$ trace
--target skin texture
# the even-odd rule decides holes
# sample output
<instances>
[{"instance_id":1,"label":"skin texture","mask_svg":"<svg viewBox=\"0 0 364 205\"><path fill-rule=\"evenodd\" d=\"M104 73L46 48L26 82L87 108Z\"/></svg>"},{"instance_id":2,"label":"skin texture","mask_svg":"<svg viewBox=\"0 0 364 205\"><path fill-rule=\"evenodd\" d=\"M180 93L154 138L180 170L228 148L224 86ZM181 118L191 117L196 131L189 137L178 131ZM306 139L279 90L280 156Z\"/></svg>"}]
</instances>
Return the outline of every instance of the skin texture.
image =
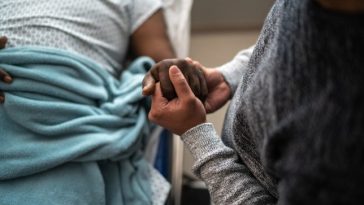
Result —
<instances>
[{"instance_id":1,"label":"skin texture","mask_svg":"<svg viewBox=\"0 0 364 205\"><path fill-rule=\"evenodd\" d=\"M130 40L130 52L132 57L144 56L148 56L155 60L154 61L158 62L164 59L172 58L176 57L175 53L171 44L167 33L167 29L162 10L159 10L151 16L131 35Z\"/></svg>"},{"instance_id":2,"label":"skin texture","mask_svg":"<svg viewBox=\"0 0 364 205\"><path fill-rule=\"evenodd\" d=\"M189 59L166 59L155 64L147 74L143 80L143 95L149 95L153 94L155 87L155 82L160 82L161 89L164 97L169 100L171 100L177 97L174 87L169 76L169 69L174 65L180 68L181 71L186 78L188 83L192 90L195 96L199 98L203 103L206 99L208 91L206 82L204 76L203 72L200 66L195 64Z\"/></svg>"},{"instance_id":3,"label":"skin texture","mask_svg":"<svg viewBox=\"0 0 364 205\"><path fill-rule=\"evenodd\" d=\"M160 82L154 82L152 74L147 74L145 79L151 79L149 87L153 90L148 90L148 92L152 92L152 103L149 115L149 120L164 127L174 133L180 135L195 126L206 122L206 113L215 111L222 107L231 97L231 91L229 86L224 79L221 73L216 69L209 69L205 68L199 63L190 59L185 61L202 69L206 80L208 91L206 99L204 103L195 95L185 74L176 65L170 66L166 66L168 69L159 70L159 72L155 71L156 67L152 68L151 73L155 72L159 75L164 75L168 74L168 76L164 76ZM168 79L170 81L177 96L170 100L166 98L162 90L162 83Z\"/></svg>"},{"instance_id":4,"label":"skin texture","mask_svg":"<svg viewBox=\"0 0 364 205\"><path fill-rule=\"evenodd\" d=\"M194 94L198 98L203 102L207 113L211 113L222 107L231 97L231 91L229 86L224 79L223 75L216 69L207 68L200 64L200 63L189 58L183 59L169 59L158 63L154 66L151 69L146 75L143 81L143 95L152 95L155 91L156 83L160 82L162 96L168 100L172 100L177 96L169 75L169 70L172 65L176 65L184 75Z\"/></svg>"},{"instance_id":5,"label":"skin texture","mask_svg":"<svg viewBox=\"0 0 364 205\"><path fill-rule=\"evenodd\" d=\"M207 113L212 113L219 109L223 106L230 100L232 95L230 87L225 80L222 74L216 69L206 69L205 67L204 71L205 77L207 84L208 89L208 93L206 101L204 103L205 108Z\"/></svg>"},{"instance_id":6,"label":"skin texture","mask_svg":"<svg viewBox=\"0 0 364 205\"><path fill-rule=\"evenodd\" d=\"M11 83L12 81L12 79L8 73L0 68L0 81L6 83ZM5 47L5 46L7 42L7 38L3 36L1 37L0 38L0 49L6 48ZM5 97L4 93L0 90L0 103L3 103L5 99Z\"/></svg>"},{"instance_id":7,"label":"skin texture","mask_svg":"<svg viewBox=\"0 0 364 205\"><path fill-rule=\"evenodd\" d=\"M181 71L177 66L172 66L169 70L169 76L172 83L175 89L177 96L170 101L164 97L163 97L160 85L160 83L156 83L156 88L154 93L152 96L152 101L151 110L148 116L151 121L160 125L164 127L174 133L181 135L189 129L199 124L206 122L206 112L204 106L200 100L195 96L188 83L185 77Z\"/></svg>"}]
</instances>

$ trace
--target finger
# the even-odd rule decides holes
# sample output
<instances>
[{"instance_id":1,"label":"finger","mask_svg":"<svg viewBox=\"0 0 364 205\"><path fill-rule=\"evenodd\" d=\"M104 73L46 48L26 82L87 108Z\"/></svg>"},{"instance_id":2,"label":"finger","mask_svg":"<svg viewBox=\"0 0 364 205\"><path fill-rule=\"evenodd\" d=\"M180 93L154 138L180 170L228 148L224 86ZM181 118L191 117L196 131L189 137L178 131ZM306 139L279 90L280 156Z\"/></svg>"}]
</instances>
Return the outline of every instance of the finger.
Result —
<instances>
[{"instance_id":1,"label":"finger","mask_svg":"<svg viewBox=\"0 0 364 205\"><path fill-rule=\"evenodd\" d=\"M173 85L172 84L169 78L169 67L173 65L176 61L176 60L171 59L167 59L159 62L151 69L153 76L156 81L161 83L161 90L163 94L163 96L169 100L171 100L176 97L176 96Z\"/></svg>"},{"instance_id":2,"label":"finger","mask_svg":"<svg viewBox=\"0 0 364 205\"><path fill-rule=\"evenodd\" d=\"M155 90L152 96L152 101L154 102L159 101L159 100L164 98L163 96L163 92L162 94L160 83L156 83L155 88Z\"/></svg>"},{"instance_id":3,"label":"finger","mask_svg":"<svg viewBox=\"0 0 364 205\"><path fill-rule=\"evenodd\" d=\"M192 64L193 62L193 61L190 57L186 57L185 59L187 62Z\"/></svg>"},{"instance_id":4,"label":"finger","mask_svg":"<svg viewBox=\"0 0 364 205\"><path fill-rule=\"evenodd\" d=\"M185 68L182 72L187 80L192 90L196 97L198 97L203 103L204 98L205 98L202 94L202 90L200 89L203 89L201 83L202 82L204 82L200 80L201 77L204 78L204 75L200 68L195 65L193 60L190 58L185 58L185 61L181 62L181 66L185 66L182 68Z\"/></svg>"},{"instance_id":5,"label":"finger","mask_svg":"<svg viewBox=\"0 0 364 205\"><path fill-rule=\"evenodd\" d=\"M195 96L199 98L201 97L200 94L200 81L198 75L194 74L190 76L189 76L188 80L186 76L185 76L189 84L189 85L193 92Z\"/></svg>"},{"instance_id":6,"label":"finger","mask_svg":"<svg viewBox=\"0 0 364 205\"><path fill-rule=\"evenodd\" d=\"M4 93L0 91L0 103L4 103L5 99Z\"/></svg>"},{"instance_id":7,"label":"finger","mask_svg":"<svg viewBox=\"0 0 364 205\"><path fill-rule=\"evenodd\" d=\"M8 37L2 36L0 38L0 49L6 48L5 47L5 46L7 42L8 39L6 38Z\"/></svg>"},{"instance_id":8,"label":"finger","mask_svg":"<svg viewBox=\"0 0 364 205\"><path fill-rule=\"evenodd\" d=\"M165 67L161 69L165 70L161 72L159 72L159 75L160 83L162 94L163 92L163 96L169 100L171 100L175 98L177 96L173 85L169 76L169 71L170 67Z\"/></svg>"},{"instance_id":9,"label":"finger","mask_svg":"<svg viewBox=\"0 0 364 205\"><path fill-rule=\"evenodd\" d=\"M204 73L204 71L206 68L198 61L193 61L193 65L198 68L200 68Z\"/></svg>"},{"instance_id":10,"label":"finger","mask_svg":"<svg viewBox=\"0 0 364 205\"><path fill-rule=\"evenodd\" d=\"M188 84L188 83L183 74L177 66L172 66L169 70L169 72L170 78L174 87L178 98L182 99L180 100L187 99L193 97L194 97L194 95L191 89Z\"/></svg>"},{"instance_id":11,"label":"finger","mask_svg":"<svg viewBox=\"0 0 364 205\"><path fill-rule=\"evenodd\" d=\"M144 78L142 82L142 86L143 88L142 93L144 96L148 96L153 94L155 89L155 85L156 81L152 75L152 73L151 72L147 72L147 73Z\"/></svg>"},{"instance_id":12,"label":"finger","mask_svg":"<svg viewBox=\"0 0 364 205\"><path fill-rule=\"evenodd\" d=\"M203 102L205 102L206 99L208 94L208 89L206 80L202 72L203 71L199 71L201 72L201 75L198 75L200 83L200 97L201 95L200 100Z\"/></svg>"},{"instance_id":13,"label":"finger","mask_svg":"<svg viewBox=\"0 0 364 205\"><path fill-rule=\"evenodd\" d=\"M153 122L158 123L159 119L160 120L163 115L163 111L167 104L168 104L168 100L165 98L164 98L161 90L160 83L156 83L155 90L155 91L152 96L151 110L150 111L148 115L148 119Z\"/></svg>"},{"instance_id":14,"label":"finger","mask_svg":"<svg viewBox=\"0 0 364 205\"><path fill-rule=\"evenodd\" d=\"M176 66L180 69L193 92L196 97L200 98L200 81L198 75L201 75L196 71L198 71L194 65L192 59L188 58L183 59L185 60L179 60L177 65Z\"/></svg>"},{"instance_id":15,"label":"finger","mask_svg":"<svg viewBox=\"0 0 364 205\"><path fill-rule=\"evenodd\" d=\"M193 64L200 67L203 67L201 63L199 61L193 60Z\"/></svg>"},{"instance_id":16,"label":"finger","mask_svg":"<svg viewBox=\"0 0 364 205\"><path fill-rule=\"evenodd\" d=\"M155 91L151 97L152 97L151 110L151 114L154 116L161 114L160 111L167 105L169 101L164 97L162 92L160 83L156 83L155 90Z\"/></svg>"},{"instance_id":17,"label":"finger","mask_svg":"<svg viewBox=\"0 0 364 205\"><path fill-rule=\"evenodd\" d=\"M211 104L207 101L209 100L206 100L204 104L204 106L207 114L208 113L212 113L213 111Z\"/></svg>"},{"instance_id":18,"label":"finger","mask_svg":"<svg viewBox=\"0 0 364 205\"><path fill-rule=\"evenodd\" d=\"M6 83L11 83L12 81L12 79L10 75L4 70L3 71L0 67L0 80Z\"/></svg>"}]
</instances>

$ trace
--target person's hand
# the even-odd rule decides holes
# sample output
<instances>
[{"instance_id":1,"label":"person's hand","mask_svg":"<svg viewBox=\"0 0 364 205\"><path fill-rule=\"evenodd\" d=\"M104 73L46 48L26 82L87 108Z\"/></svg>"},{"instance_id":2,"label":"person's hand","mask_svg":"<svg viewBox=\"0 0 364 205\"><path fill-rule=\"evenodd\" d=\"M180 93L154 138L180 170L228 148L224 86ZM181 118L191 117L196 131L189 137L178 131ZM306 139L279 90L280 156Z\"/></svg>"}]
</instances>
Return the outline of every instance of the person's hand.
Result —
<instances>
[{"instance_id":1,"label":"person's hand","mask_svg":"<svg viewBox=\"0 0 364 205\"><path fill-rule=\"evenodd\" d=\"M206 68L196 61L193 61L193 63L196 67L200 67L203 70L206 82L207 83L208 93L206 100L204 101L204 105L207 113L211 113L214 112L219 109L229 101L232 95L230 87L225 80L221 72L220 73L217 69L211 68Z\"/></svg>"},{"instance_id":2,"label":"person's hand","mask_svg":"<svg viewBox=\"0 0 364 205\"><path fill-rule=\"evenodd\" d=\"M198 97L203 103L207 96L208 90L202 69L200 65L194 64L191 60L187 59L167 59L157 63L150 69L146 75L143 80L143 95L152 95L154 92L156 83L160 82L161 89L164 97L169 100L176 98L176 93L172 83L169 77L169 70L171 66L176 65L182 72L186 78L188 83L196 97Z\"/></svg>"},{"instance_id":3,"label":"person's hand","mask_svg":"<svg viewBox=\"0 0 364 205\"><path fill-rule=\"evenodd\" d=\"M167 129L176 134L181 135L191 128L202 123L206 123L206 114L204 106L200 100L196 97L189 86L187 81L182 72L178 68L177 66L172 66L168 71L170 79L175 89L177 97L169 101L169 100L163 96L161 89L160 83L155 84L155 91L152 97L152 102L151 109L148 116L149 120Z\"/></svg>"},{"instance_id":4,"label":"person's hand","mask_svg":"<svg viewBox=\"0 0 364 205\"><path fill-rule=\"evenodd\" d=\"M11 77L7 72L0 68L0 81L7 83L11 83L12 82L12 78ZM7 44L7 38L3 36L1 37L0 38L0 49L1 49L5 48L6 42ZM5 96L2 90L0 90L0 103L3 103L5 99Z\"/></svg>"}]
</instances>

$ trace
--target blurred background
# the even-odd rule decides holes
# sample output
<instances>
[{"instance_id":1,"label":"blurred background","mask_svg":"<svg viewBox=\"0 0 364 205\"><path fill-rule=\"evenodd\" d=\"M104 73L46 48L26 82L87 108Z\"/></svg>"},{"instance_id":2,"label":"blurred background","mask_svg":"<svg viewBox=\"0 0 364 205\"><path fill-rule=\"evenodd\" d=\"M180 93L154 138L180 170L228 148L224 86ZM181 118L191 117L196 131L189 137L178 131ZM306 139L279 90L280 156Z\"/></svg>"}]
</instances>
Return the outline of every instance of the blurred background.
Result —
<instances>
[{"instance_id":1,"label":"blurred background","mask_svg":"<svg viewBox=\"0 0 364 205\"><path fill-rule=\"evenodd\" d=\"M190 49L189 56L194 59L199 61L204 65L208 67L215 67L224 64L233 58L237 52L254 44L256 41L265 18L271 7L274 1L272 0L195 0L192 7L191 16L191 30ZM183 174L181 202L175 202L175 204L189 205L192 204L206 205L210 204L208 192L206 190L203 182L201 182L195 177L191 171L193 160L188 151L189 150L183 150ZM224 108L213 114L208 115L208 121L213 123L220 134L227 105Z\"/></svg>"}]
</instances>

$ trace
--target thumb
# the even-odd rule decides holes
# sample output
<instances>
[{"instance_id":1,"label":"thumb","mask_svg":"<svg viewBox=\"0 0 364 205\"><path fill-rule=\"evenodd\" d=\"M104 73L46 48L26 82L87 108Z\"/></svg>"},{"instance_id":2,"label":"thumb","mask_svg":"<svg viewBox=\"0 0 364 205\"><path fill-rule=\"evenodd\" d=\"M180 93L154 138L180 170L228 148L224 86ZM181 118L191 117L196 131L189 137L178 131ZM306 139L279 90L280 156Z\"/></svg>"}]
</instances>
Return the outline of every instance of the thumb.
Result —
<instances>
[{"instance_id":1,"label":"thumb","mask_svg":"<svg viewBox=\"0 0 364 205\"><path fill-rule=\"evenodd\" d=\"M160 83L156 83L154 93L152 95L152 100L155 101L165 100L165 98L164 98L161 90Z\"/></svg>"},{"instance_id":2,"label":"thumb","mask_svg":"<svg viewBox=\"0 0 364 205\"><path fill-rule=\"evenodd\" d=\"M190 87L189 86L187 81L183 74L177 66L171 66L169 70L169 75L176 92L178 98L182 99L187 98L194 97L194 95Z\"/></svg>"},{"instance_id":3,"label":"thumb","mask_svg":"<svg viewBox=\"0 0 364 205\"><path fill-rule=\"evenodd\" d=\"M144 78L142 82L142 88L143 86L142 94L146 96L154 94L153 93L155 88L155 84L156 82L154 78L151 73L152 72L147 72L147 73Z\"/></svg>"}]
</instances>

